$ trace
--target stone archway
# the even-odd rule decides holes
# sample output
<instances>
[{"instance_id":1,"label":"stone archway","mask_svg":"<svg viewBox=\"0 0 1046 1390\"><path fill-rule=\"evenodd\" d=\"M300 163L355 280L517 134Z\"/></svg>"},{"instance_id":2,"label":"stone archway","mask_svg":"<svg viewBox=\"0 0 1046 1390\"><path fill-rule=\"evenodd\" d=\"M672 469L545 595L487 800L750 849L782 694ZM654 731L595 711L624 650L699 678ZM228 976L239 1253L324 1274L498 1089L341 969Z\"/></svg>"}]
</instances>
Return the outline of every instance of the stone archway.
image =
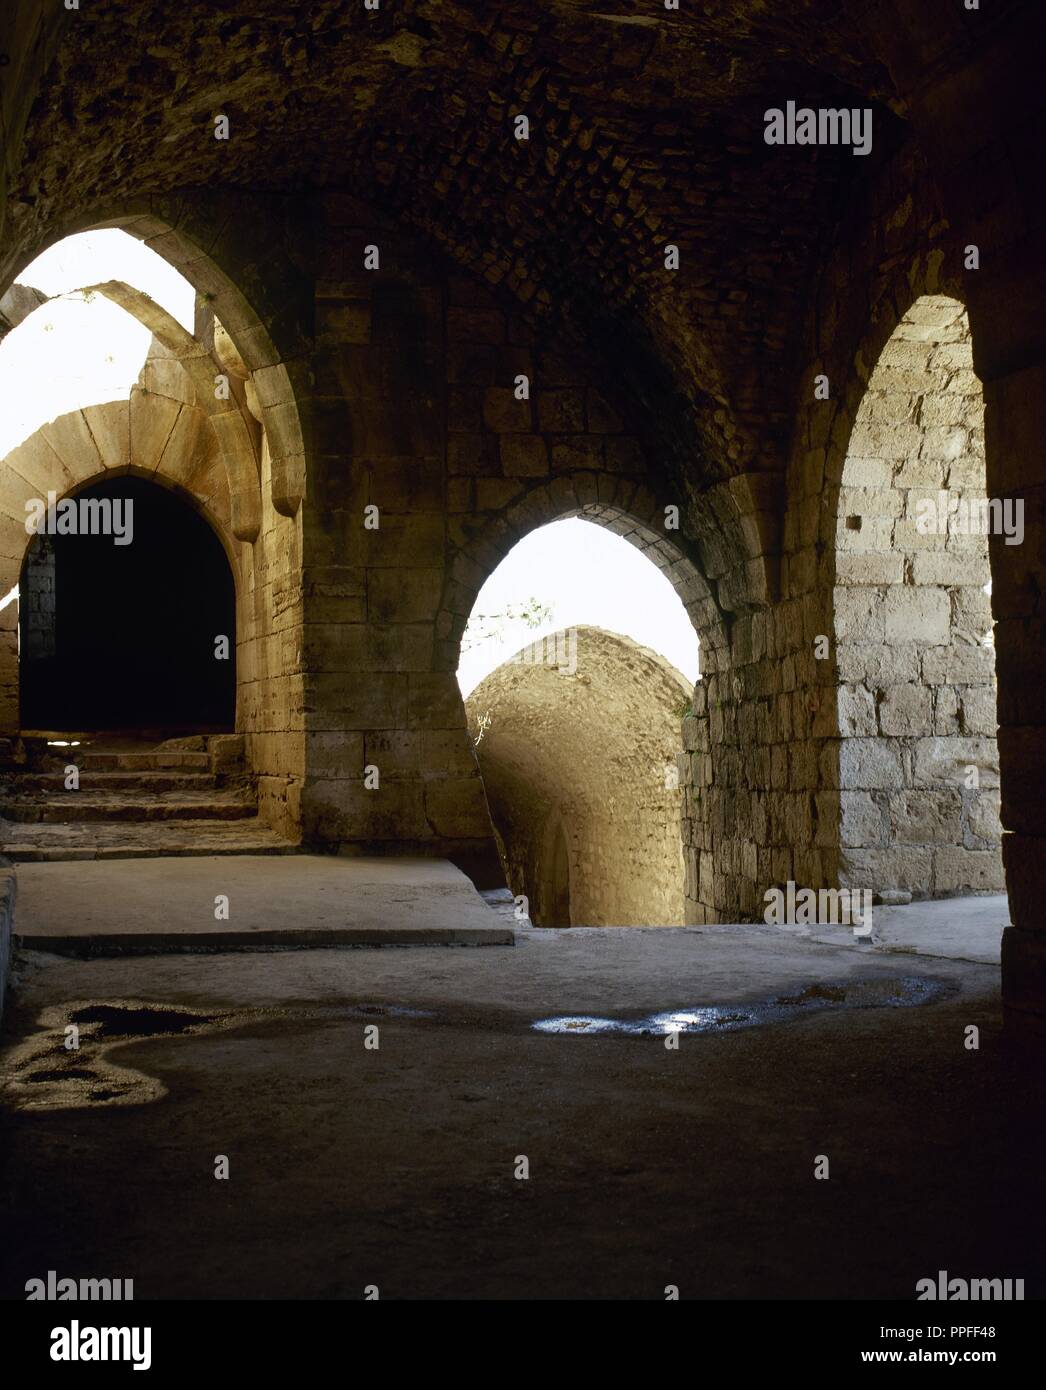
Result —
<instances>
[{"instance_id":1,"label":"stone archway","mask_svg":"<svg viewBox=\"0 0 1046 1390\"><path fill-rule=\"evenodd\" d=\"M68 413L42 427L0 461L0 585L13 595L20 578L30 540L27 524L30 510L78 493L93 484L126 476L174 491L194 510L201 513L216 537L235 582L240 601L236 628L242 628L245 608L242 568L230 530L231 510L227 474L204 416L192 406L155 391L133 391L130 400L114 401ZM0 728L16 734L22 726L19 704L18 608L13 603L0 614Z\"/></svg>"},{"instance_id":2,"label":"stone archway","mask_svg":"<svg viewBox=\"0 0 1046 1390\"><path fill-rule=\"evenodd\" d=\"M846 887L907 891L921 898L1003 887L998 810L998 763L987 534L981 528L985 487L982 391L974 370L969 324L961 302L939 294L922 296L907 310L881 351L855 419L839 490L834 617L838 674L840 883Z\"/></svg>"},{"instance_id":3,"label":"stone archway","mask_svg":"<svg viewBox=\"0 0 1046 1390\"><path fill-rule=\"evenodd\" d=\"M681 837L686 794L678 773L683 750L679 724L691 693L690 683L658 655L623 636L586 626L541 640L510 659L478 685L465 705L510 888L527 898L531 919L539 926L672 926L685 920L684 859Z\"/></svg>"},{"instance_id":4,"label":"stone archway","mask_svg":"<svg viewBox=\"0 0 1046 1390\"><path fill-rule=\"evenodd\" d=\"M531 490L523 500L505 510L493 535L486 531L458 554L452 564L453 581L445 597L445 605L439 621L453 632L456 668L463 633L481 586L515 544L543 524L574 517L606 528L639 550L670 582L685 609L700 644L702 674L708 666L714 673L729 663L728 625L711 585L677 533L664 525L673 510L644 487L630 484L623 490L629 501L628 508L611 500L580 501L597 487L593 474L568 474ZM699 677L696 687L689 684L675 714L676 746L681 752L679 782L682 807L681 836L684 852L683 873L684 915L704 921L711 912L711 854L714 837L712 799L705 794L712 783L711 761L704 756L710 740L705 681ZM702 850L706 862L704 882L700 877ZM661 913L664 905L658 902L653 915ZM447 596L454 607L448 611Z\"/></svg>"},{"instance_id":5,"label":"stone archway","mask_svg":"<svg viewBox=\"0 0 1046 1390\"><path fill-rule=\"evenodd\" d=\"M438 614L439 629L447 634L452 664L456 667L461 638L482 584L516 544L537 527L574 517L605 527L638 549L667 577L688 612L705 654L701 665L726 660L729 646L727 611L720 597L725 586L708 581L700 546L680 530L679 508L635 480L601 478L598 474L586 471L562 474L528 488L520 499L474 524L457 540L450 569L451 579ZM741 607L762 602L771 583L772 556L758 547L761 524L753 497L743 488L733 488L707 511L716 518L722 508L736 529L731 582L737 589L737 569L747 570L755 596L751 598L732 589L729 597ZM715 534L715 521L707 520L707 553L719 557L727 548L725 534Z\"/></svg>"},{"instance_id":6,"label":"stone archway","mask_svg":"<svg viewBox=\"0 0 1046 1390\"><path fill-rule=\"evenodd\" d=\"M111 208L87 210L53 230L6 268L10 282L44 250L70 236L87 231L116 228L139 240L171 264L198 293L199 317L208 338L213 338L213 321L217 318L249 375L255 405L264 428L272 504L279 513L292 518L298 512L305 489L305 445L299 401L307 398L305 387L306 373L300 356L281 353L269 328L237 281L250 276L248 266L220 264L213 247L210 254L170 215L164 200L146 200L120 210ZM195 369L201 348L208 351L208 343L195 343L150 300L130 287L114 284L96 287L141 319L164 341L170 355L185 358L184 366L198 388L201 384ZM0 283L1 304L6 312L26 287ZM204 406L213 415L231 414L213 410L213 400ZM4 319L11 324L10 313L3 312Z\"/></svg>"},{"instance_id":7,"label":"stone archway","mask_svg":"<svg viewBox=\"0 0 1046 1390\"><path fill-rule=\"evenodd\" d=\"M102 467L128 464L166 473L201 498L235 538L231 559L238 578L237 728L245 734L246 761L258 777L260 811L274 827L297 837L305 759L301 653L301 605L288 597L300 592L301 506L306 479L302 407L307 403L304 338L285 312L274 312L266 297L269 291L244 260L243 236L217 244L228 211L216 212L216 225L208 229L204 218L188 230L179 225L182 209L161 199L146 198L122 209L111 206L80 214L7 264L8 273L17 272L48 246L78 232L112 227L138 239L176 268L197 292L195 330L189 334L144 293L116 281L93 286L150 328L153 337L144 371L115 425L96 429L88 417L109 406L77 412L84 420L60 436L58 454L106 455ZM15 285L0 299L0 328L10 330L47 299L29 286ZM82 466L60 480L60 488L84 476ZM259 313L240 284L249 286L265 314ZM3 629L3 648L13 645L13 632ZM9 706L13 691L9 680L3 683Z\"/></svg>"},{"instance_id":8,"label":"stone archway","mask_svg":"<svg viewBox=\"0 0 1046 1390\"><path fill-rule=\"evenodd\" d=\"M71 490L43 515L26 549L19 585L19 717L22 730L61 732L110 731L176 734L230 732L234 726L236 699L236 584L221 533L180 489L120 470Z\"/></svg>"}]
</instances>

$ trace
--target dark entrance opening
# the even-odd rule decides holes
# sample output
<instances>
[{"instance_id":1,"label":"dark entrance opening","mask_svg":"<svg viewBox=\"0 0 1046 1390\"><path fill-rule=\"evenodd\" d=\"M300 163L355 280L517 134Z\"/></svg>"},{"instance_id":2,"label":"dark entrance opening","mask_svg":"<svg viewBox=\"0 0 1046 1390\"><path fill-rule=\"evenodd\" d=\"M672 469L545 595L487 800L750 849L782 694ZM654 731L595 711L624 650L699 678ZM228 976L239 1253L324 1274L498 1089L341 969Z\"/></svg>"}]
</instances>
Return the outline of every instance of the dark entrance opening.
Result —
<instances>
[{"instance_id":1,"label":"dark entrance opening","mask_svg":"<svg viewBox=\"0 0 1046 1390\"><path fill-rule=\"evenodd\" d=\"M563 826L561 822L556 827L549 870L548 895L548 916L550 920L541 924L564 928L571 926L570 888L569 867L569 854Z\"/></svg>"},{"instance_id":2,"label":"dark entrance opening","mask_svg":"<svg viewBox=\"0 0 1046 1390\"><path fill-rule=\"evenodd\" d=\"M205 518L173 492L141 477L125 476L92 484L74 495L75 517L59 503L47 531L78 527L78 534L35 534L27 550L20 581L19 626L21 726L25 729L60 732L101 731L223 732L233 729L235 717L235 591L232 573L222 543ZM227 638L227 658L218 659L219 637Z\"/></svg>"},{"instance_id":3,"label":"dark entrance opening","mask_svg":"<svg viewBox=\"0 0 1046 1390\"><path fill-rule=\"evenodd\" d=\"M531 920L535 926L564 929L571 927L570 857L564 825L558 810L554 810L546 821L538 846L532 872L524 870L521 882L532 885L532 895L529 905Z\"/></svg>"}]
</instances>

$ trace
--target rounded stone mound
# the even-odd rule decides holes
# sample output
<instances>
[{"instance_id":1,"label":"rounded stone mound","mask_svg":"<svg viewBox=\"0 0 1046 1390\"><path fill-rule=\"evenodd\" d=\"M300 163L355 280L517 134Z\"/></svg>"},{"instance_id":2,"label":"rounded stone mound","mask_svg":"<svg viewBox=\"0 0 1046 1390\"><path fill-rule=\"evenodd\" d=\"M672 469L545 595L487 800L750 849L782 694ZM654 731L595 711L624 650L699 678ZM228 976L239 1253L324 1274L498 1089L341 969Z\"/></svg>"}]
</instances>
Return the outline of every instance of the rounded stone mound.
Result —
<instances>
[{"instance_id":1,"label":"rounded stone mound","mask_svg":"<svg viewBox=\"0 0 1046 1390\"><path fill-rule=\"evenodd\" d=\"M530 917L536 926L670 926L684 923L681 835L681 722L693 690L685 678L658 655L625 637L588 626L559 632L522 650L485 679L468 698L465 706L511 890L526 897Z\"/></svg>"}]
</instances>

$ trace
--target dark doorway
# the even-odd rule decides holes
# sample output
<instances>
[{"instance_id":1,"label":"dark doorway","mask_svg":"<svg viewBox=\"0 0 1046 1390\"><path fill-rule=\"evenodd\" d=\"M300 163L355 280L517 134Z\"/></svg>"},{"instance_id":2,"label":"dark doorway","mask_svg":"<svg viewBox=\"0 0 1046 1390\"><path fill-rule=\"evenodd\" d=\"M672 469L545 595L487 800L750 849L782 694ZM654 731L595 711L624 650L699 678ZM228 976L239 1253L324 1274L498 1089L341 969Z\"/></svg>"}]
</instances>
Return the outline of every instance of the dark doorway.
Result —
<instances>
[{"instance_id":1,"label":"dark doorway","mask_svg":"<svg viewBox=\"0 0 1046 1390\"><path fill-rule=\"evenodd\" d=\"M111 731L220 732L233 728L235 716L235 590L231 569L221 542L204 517L173 492L145 479L126 476L93 484L74 495L75 512L59 503L47 527L76 533L34 535L21 574L19 615L21 727L44 731ZM227 638L227 658L217 657L219 637Z\"/></svg>"},{"instance_id":2,"label":"dark doorway","mask_svg":"<svg viewBox=\"0 0 1046 1390\"><path fill-rule=\"evenodd\" d=\"M567 928L571 926L569 850L562 822L557 820L551 834L551 844L545 868L544 890L540 926L546 927Z\"/></svg>"}]
</instances>

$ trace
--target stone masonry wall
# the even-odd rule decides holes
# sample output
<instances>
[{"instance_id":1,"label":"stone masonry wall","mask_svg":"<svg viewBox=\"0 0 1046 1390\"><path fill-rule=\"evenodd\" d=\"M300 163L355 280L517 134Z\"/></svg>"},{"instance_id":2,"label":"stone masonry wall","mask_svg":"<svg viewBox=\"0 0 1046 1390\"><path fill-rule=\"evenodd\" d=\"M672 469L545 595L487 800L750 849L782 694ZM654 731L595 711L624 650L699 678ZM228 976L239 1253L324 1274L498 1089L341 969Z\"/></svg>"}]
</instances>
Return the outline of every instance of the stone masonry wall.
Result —
<instances>
[{"instance_id":1,"label":"stone masonry wall","mask_svg":"<svg viewBox=\"0 0 1046 1390\"><path fill-rule=\"evenodd\" d=\"M273 507L268 441L263 438L261 463L262 523L258 537L250 544L240 544L237 624L237 729L245 734L246 762L257 778L259 812L277 831L294 840L300 836L302 788L305 774L302 651L301 519L282 515Z\"/></svg>"},{"instance_id":2,"label":"stone masonry wall","mask_svg":"<svg viewBox=\"0 0 1046 1390\"><path fill-rule=\"evenodd\" d=\"M302 788L304 781L304 726L301 552L301 513L289 517L276 509L270 439L257 387L228 333L203 300L197 299L197 335L210 349L218 366L226 373L247 434L252 455L247 479L257 481L259 525L255 536L232 543L237 578L237 730L245 735L246 763L256 778L260 815L290 840L300 837Z\"/></svg>"},{"instance_id":3,"label":"stone masonry wall","mask_svg":"<svg viewBox=\"0 0 1046 1390\"><path fill-rule=\"evenodd\" d=\"M841 590L843 607L852 602L849 585L836 584L840 506L844 464L872 372L892 332L922 293L962 296L962 249L940 211L938 192L917 154L903 148L854 199L809 305L788 467L776 580L761 605L752 589L749 604L726 615L727 642L702 645L702 675L682 734L691 756L691 798L697 812L688 824L688 910L692 920L711 922L763 917L766 889L792 881L807 887L838 886L842 876L840 684L834 605ZM875 674L852 663L844 668L851 684Z\"/></svg>"},{"instance_id":4,"label":"stone masonry wall","mask_svg":"<svg viewBox=\"0 0 1046 1390\"><path fill-rule=\"evenodd\" d=\"M30 544L19 590L19 611L25 638L23 651L19 653L19 659L46 660L55 656L56 572L54 545L49 536L40 536L36 545Z\"/></svg>"},{"instance_id":5,"label":"stone masonry wall","mask_svg":"<svg viewBox=\"0 0 1046 1390\"><path fill-rule=\"evenodd\" d=\"M197 340L214 354L207 372L225 371L242 426L229 445L223 421L210 419L199 409L198 389L183 368L155 340L130 403L132 421L152 419L151 433L131 427L131 455L136 467L151 467L159 479L177 483L195 497L223 539L236 580L236 666L237 684L236 729L244 734L247 767L256 775L260 815L277 830L293 840L300 835L300 799L304 775L302 662L302 608L300 518L279 513L275 508L270 441L257 390L243 361L204 300L197 299ZM247 485L256 493L259 519L257 533L247 540L233 535L234 508L228 473L221 456L222 446L244 452ZM193 421L192 432L180 427L184 417Z\"/></svg>"},{"instance_id":6,"label":"stone masonry wall","mask_svg":"<svg viewBox=\"0 0 1046 1390\"><path fill-rule=\"evenodd\" d=\"M459 274L349 198L324 198L317 285L313 460L303 522L306 668L306 788L302 826L307 839L353 848L446 853L485 879L501 881L483 786L468 735L456 674L461 636L481 585L515 542L534 527L563 516L584 514L630 538L667 572L696 622L707 626L716 615L706 582L678 539L665 530L664 500L656 495L643 449L580 362L547 340L478 280ZM367 247L378 248L379 265L365 270ZM518 399L517 377L526 376L529 390Z\"/></svg>"},{"instance_id":7,"label":"stone masonry wall","mask_svg":"<svg viewBox=\"0 0 1046 1390\"><path fill-rule=\"evenodd\" d=\"M483 881L501 881L482 785L467 735L454 662L438 648L436 621L446 577L446 351L442 273L397 233L347 198L320 201L315 306L313 442L307 495L302 508L303 650L306 778L302 802L302 831L308 841L364 850L448 854ZM378 247L379 269L365 270L366 246Z\"/></svg>"},{"instance_id":8,"label":"stone masonry wall","mask_svg":"<svg viewBox=\"0 0 1046 1390\"><path fill-rule=\"evenodd\" d=\"M915 157L903 154L855 211L824 281L836 296L829 314L813 315L783 525L779 475L751 469L681 500L651 460L657 456L621 401L608 401L601 372L563 333L530 317L349 197L331 194L316 199L313 316L310 359L297 373L302 413L310 419L306 500L294 515L270 475L264 439L260 444L262 523L258 538L240 556L242 718L267 817L313 842L347 848L446 853L488 879L499 875L487 808L454 674L460 637L480 586L510 547L533 527L566 515L584 515L624 534L662 567L681 595L701 639L703 675L681 733L687 755L683 794L687 915L697 922L761 915L765 887L791 877L811 885L839 880L839 734L835 662L814 659L814 637L833 633L838 500L843 464L872 363L917 293L955 287L941 267L954 251ZM830 401L814 400L811 377L819 366L833 383ZM666 528L666 509L682 501L679 529ZM366 269L367 247L378 248L380 265ZM517 398L519 376L527 377L530 394Z\"/></svg>"},{"instance_id":9,"label":"stone masonry wall","mask_svg":"<svg viewBox=\"0 0 1046 1390\"><path fill-rule=\"evenodd\" d=\"M854 888L905 889L924 896L1002 888L994 676L987 535L961 530L963 512L942 532L940 494L959 508L985 496L982 391L973 369L969 324L962 305L945 296L923 296L904 316L878 359L857 418L842 476L837 543L835 630L839 682L841 883Z\"/></svg>"}]
</instances>

